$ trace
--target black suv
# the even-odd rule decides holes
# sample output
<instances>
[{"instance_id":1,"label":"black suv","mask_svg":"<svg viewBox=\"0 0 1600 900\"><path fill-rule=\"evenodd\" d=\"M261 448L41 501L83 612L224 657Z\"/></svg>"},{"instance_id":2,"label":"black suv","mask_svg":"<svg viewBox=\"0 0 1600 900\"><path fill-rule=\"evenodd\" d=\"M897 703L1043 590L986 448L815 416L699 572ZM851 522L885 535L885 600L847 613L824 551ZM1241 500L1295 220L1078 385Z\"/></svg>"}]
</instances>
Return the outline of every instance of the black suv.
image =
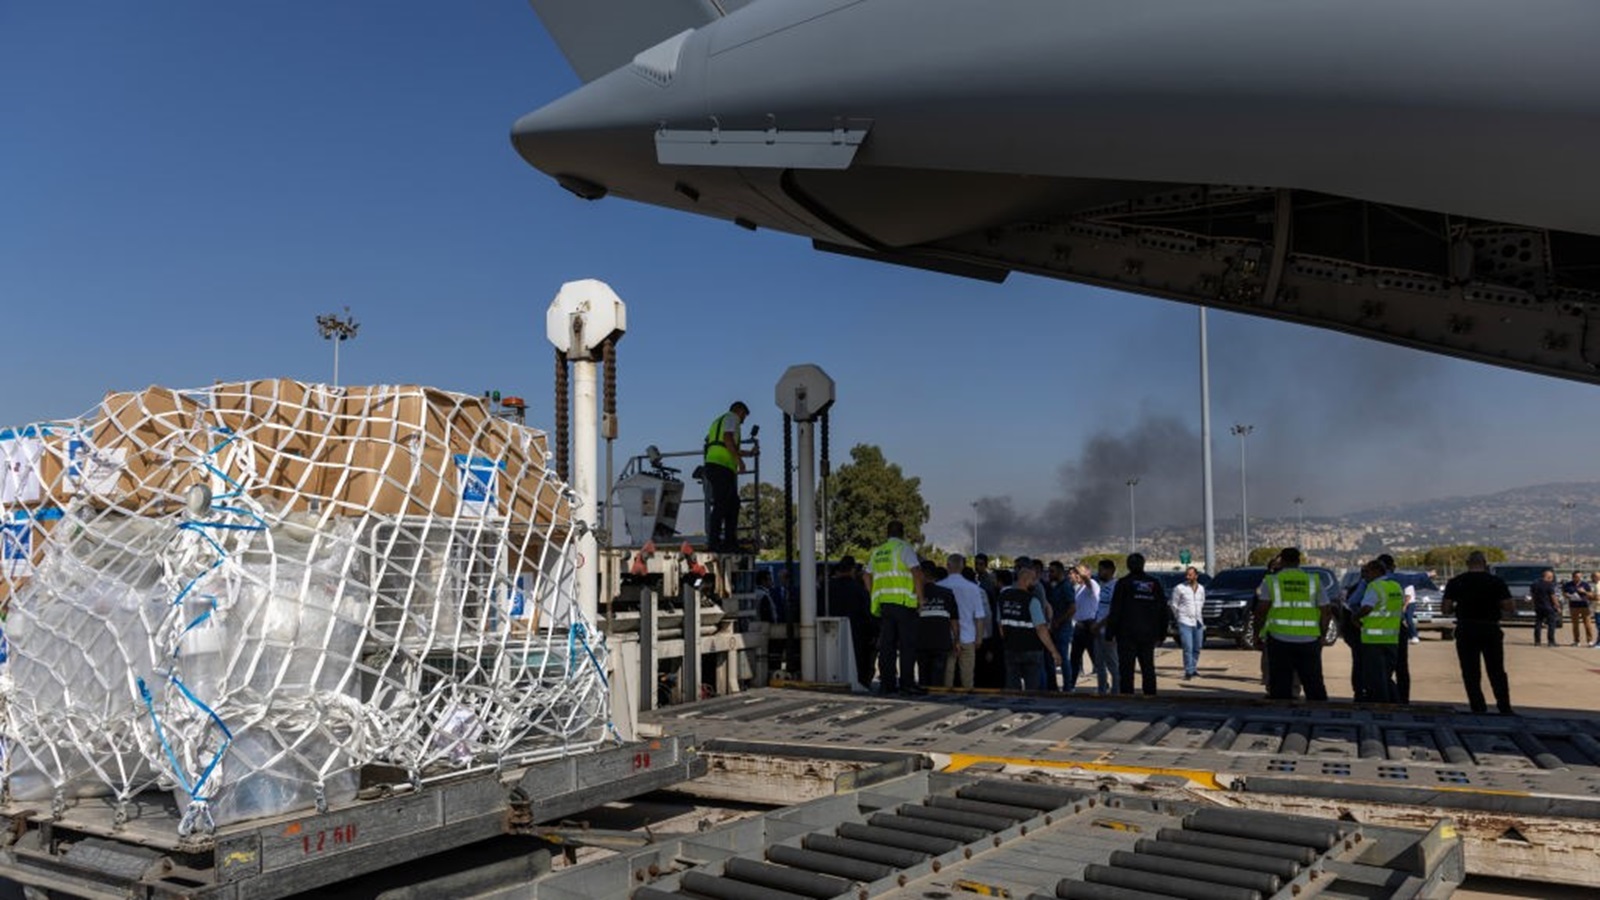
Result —
<instances>
[{"instance_id":1,"label":"black suv","mask_svg":"<svg viewBox=\"0 0 1600 900\"><path fill-rule=\"evenodd\" d=\"M1207 636L1233 637L1239 647L1249 649L1255 646L1254 608L1257 592L1267 573L1266 568L1257 566L1228 569L1218 573L1207 587L1203 613ZM1331 606L1340 607L1343 603L1344 592L1335 573L1324 567L1306 566L1303 570L1316 574L1327 591ZM1331 645L1339 639L1336 615L1323 636L1324 645Z\"/></svg>"},{"instance_id":2,"label":"black suv","mask_svg":"<svg viewBox=\"0 0 1600 900\"><path fill-rule=\"evenodd\" d=\"M1533 582L1541 580L1544 570L1554 570L1554 566L1548 563L1530 562L1507 562L1493 564L1490 568L1491 572L1505 581L1513 596L1515 605L1513 616L1501 623L1508 624L1515 622L1529 622L1535 620L1535 611L1529 592ZM1557 582L1558 588L1562 579L1558 572Z\"/></svg>"}]
</instances>

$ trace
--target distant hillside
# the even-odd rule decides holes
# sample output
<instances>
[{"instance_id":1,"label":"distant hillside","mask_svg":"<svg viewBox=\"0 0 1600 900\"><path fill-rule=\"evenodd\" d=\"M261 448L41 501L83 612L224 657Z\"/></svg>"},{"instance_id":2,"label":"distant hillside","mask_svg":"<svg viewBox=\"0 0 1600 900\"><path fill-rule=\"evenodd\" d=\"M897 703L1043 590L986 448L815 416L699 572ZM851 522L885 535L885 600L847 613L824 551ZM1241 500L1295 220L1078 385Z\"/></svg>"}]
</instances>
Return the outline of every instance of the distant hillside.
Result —
<instances>
[{"instance_id":1,"label":"distant hillside","mask_svg":"<svg viewBox=\"0 0 1600 900\"><path fill-rule=\"evenodd\" d=\"M1600 481L1535 485L1490 494L1429 500L1382 507L1339 517L1305 517L1302 538L1294 518L1250 518L1250 537L1252 546L1300 544L1321 563L1342 566L1384 550L1407 551L1448 544L1477 543L1503 547L1511 557L1545 560L1564 566L1575 562L1584 567L1600 567ZM1152 559L1172 560L1185 548L1198 558L1203 552L1203 525L1160 527L1140 535L1140 550ZM1216 521L1216 537L1221 564L1236 564L1240 553L1239 518L1233 516ZM1104 549L1124 550L1120 542L1063 550L1064 557Z\"/></svg>"}]
</instances>

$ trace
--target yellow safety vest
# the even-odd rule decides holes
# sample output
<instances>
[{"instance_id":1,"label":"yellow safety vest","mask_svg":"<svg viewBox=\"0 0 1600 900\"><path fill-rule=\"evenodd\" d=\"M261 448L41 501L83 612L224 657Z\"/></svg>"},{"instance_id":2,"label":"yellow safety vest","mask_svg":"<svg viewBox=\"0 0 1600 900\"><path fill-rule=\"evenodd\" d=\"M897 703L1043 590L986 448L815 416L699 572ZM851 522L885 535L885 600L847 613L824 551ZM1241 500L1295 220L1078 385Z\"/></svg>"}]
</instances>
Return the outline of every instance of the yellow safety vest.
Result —
<instances>
[{"instance_id":1,"label":"yellow safety vest","mask_svg":"<svg viewBox=\"0 0 1600 900\"><path fill-rule=\"evenodd\" d=\"M1382 578L1371 583L1368 588L1379 592L1379 601L1361 621L1361 643L1366 644L1398 645L1404 602L1403 586L1389 578Z\"/></svg>"},{"instance_id":2,"label":"yellow safety vest","mask_svg":"<svg viewBox=\"0 0 1600 900\"><path fill-rule=\"evenodd\" d=\"M1274 575L1268 575L1265 582L1271 603L1265 629L1266 633L1287 637L1305 637L1316 638L1321 636L1320 616L1313 587L1317 576L1298 569L1286 569Z\"/></svg>"},{"instance_id":3,"label":"yellow safety vest","mask_svg":"<svg viewBox=\"0 0 1600 900\"><path fill-rule=\"evenodd\" d=\"M872 575L870 613L879 617L881 606L886 603L897 604L914 608L918 605L915 593L915 583L911 570L905 566L902 556L906 542L893 537L874 550L869 559L869 569Z\"/></svg>"},{"instance_id":4,"label":"yellow safety vest","mask_svg":"<svg viewBox=\"0 0 1600 900\"><path fill-rule=\"evenodd\" d=\"M737 458L730 453L723 441L724 425L726 417L733 414L729 412L718 416L711 425L705 440L705 448L704 459L706 463L718 465L737 471L739 466ZM740 428L735 428L736 444L741 443Z\"/></svg>"}]
</instances>

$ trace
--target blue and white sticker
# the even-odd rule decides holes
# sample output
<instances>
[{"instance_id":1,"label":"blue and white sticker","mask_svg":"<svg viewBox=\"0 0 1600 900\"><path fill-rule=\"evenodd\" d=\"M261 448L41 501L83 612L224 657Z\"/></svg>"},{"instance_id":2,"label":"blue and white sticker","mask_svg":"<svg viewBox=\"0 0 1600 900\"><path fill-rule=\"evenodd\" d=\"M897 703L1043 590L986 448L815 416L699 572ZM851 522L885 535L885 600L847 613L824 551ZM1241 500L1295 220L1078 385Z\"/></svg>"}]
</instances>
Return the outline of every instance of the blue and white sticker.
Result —
<instances>
[{"instance_id":1,"label":"blue and white sticker","mask_svg":"<svg viewBox=\"0 0 1600 900\"><path fill-rule=\"evenodd\" d=\"M32 537L34 525L27 512L18 510L14 515L13 519L0 524L0 568L8 579L29 578L33 573Z\"/></svg>"},{"instance_id":2,"label":"blue and white sticker","mask_svg":"<svg viewBox=\"0 0 1600 900\"><path fill-rule=\"evenodd\" d=\"M0 435L0 503L30 503L38 501L42 494L40 463L44 450L43 441L32 431L18 432L9 430Z\"/></svg>"},{"instance_id":3,"label":"blue and white sticker","mask_svg":"<svg viewBox=\"0 0 1600 900\"><path fill-rule=\"evenodd\" d=\"M80 492L91 495L110 496L116 492L119 478L126 467L126 449L105 450L97 448L86 439L86 435L77 435L68 440L68 455L66 467L65 492L71 494Z\"/></svg>"},{"instance_id":4,"label":"blue and white sticker","mask_svg":"<svg viewBox=\"0 0 1600 900\"><path fill-rule=\"evenodd\" d=\"M524 575L518 575L515 582L515 586L512 594L509 615L513 618L522 618L526 613L526 603L525 580Z\"/></svg>"},{"instance_id":5,"label":"blue and white sticker","mask_svg":"<svg viewBox=\"0 0 1600 900\"><path fill-rule=\"evenodd\" d=\"M490 515L498 512L497 480L500 472L505 469L505 462L482 457L476 457L463 454L455 454L454 459L458 472L458 486L461 504L461 513L467 515Z\"/></svg>"}]
</instances>

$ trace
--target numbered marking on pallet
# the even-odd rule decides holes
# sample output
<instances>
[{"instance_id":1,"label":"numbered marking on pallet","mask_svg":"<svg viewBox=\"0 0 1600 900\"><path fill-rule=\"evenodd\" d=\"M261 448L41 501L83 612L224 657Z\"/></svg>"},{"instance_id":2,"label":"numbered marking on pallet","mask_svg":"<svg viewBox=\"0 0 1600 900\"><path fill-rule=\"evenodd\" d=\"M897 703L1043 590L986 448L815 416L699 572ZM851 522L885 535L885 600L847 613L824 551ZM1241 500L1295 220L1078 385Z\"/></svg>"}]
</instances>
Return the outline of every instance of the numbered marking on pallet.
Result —
<instances>
[{"instance_id":1,"label":"numbered marking on pallet","mask_svg":"<svg viewBox=\"0 0 1600 900\"><path fill-rule=\"evenodd\" d=\"M349 847L355 843L357 835L357 826L352 823L314 832L306 831L301 834L303 854L312 855Z\"/></svg>"}]
</instances>

